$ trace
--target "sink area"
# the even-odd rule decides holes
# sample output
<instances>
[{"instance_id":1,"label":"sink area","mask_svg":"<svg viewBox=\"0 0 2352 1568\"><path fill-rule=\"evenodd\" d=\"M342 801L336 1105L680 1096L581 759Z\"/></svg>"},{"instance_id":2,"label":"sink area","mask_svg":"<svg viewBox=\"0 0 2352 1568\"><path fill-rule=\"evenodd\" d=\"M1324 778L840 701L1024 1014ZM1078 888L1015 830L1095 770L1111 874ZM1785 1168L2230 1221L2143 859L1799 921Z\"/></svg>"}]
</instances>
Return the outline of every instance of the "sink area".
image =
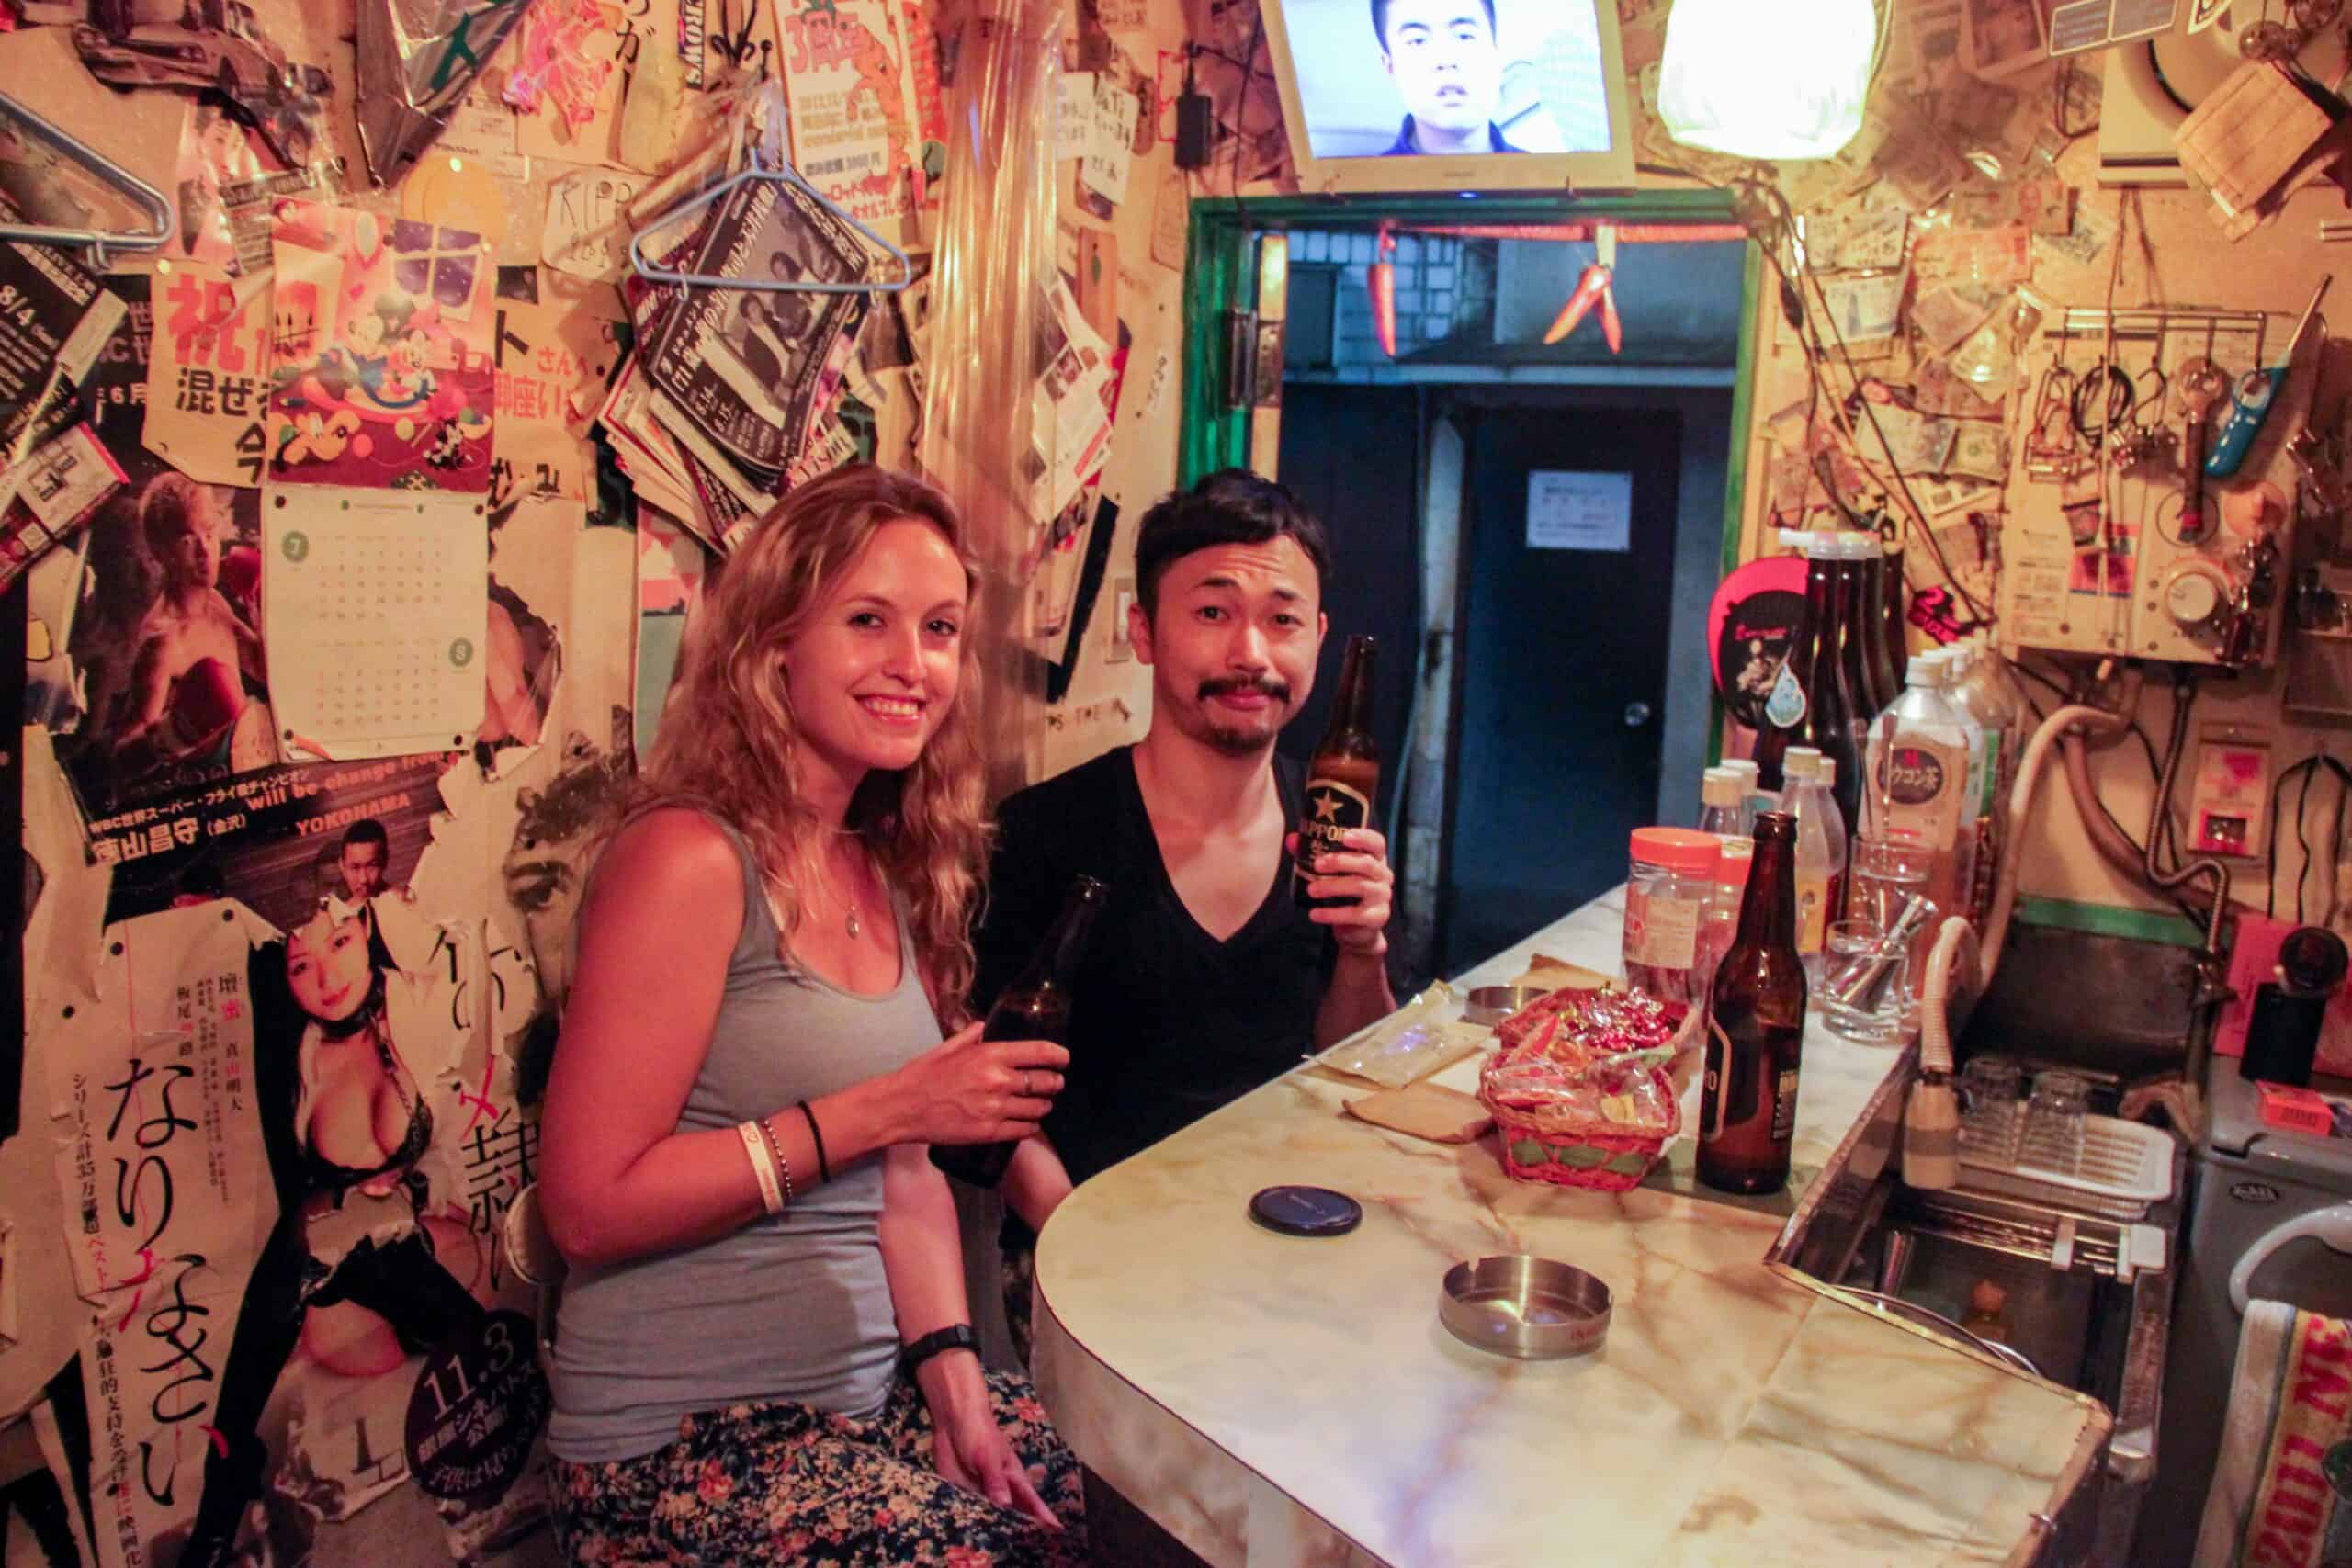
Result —
<instances>
[{"instance_id":1,"label":"sink area","mask_svg":"<svg viewBox=\"0 0 2352 1568\"><path fill-rule=\"evenodd\" d=\"M2099 1487L2086 1487L2037 1560L2045 1563L2125 1564L2148 1483L2154 1475L2182 1209L2178 1195L2185 1156L2174 1155L2174 1198L2152 1206L2143 1221L2118 1220L2057 1203L1968 1190L1922 1191L1905 1187L1896 1175L1901 1106L1917 1070L1915 1052L1892 1074L1783 1230L1770 1260L1838 1287L1861 1307L1887 1313L1977 1354L2017 1367L2020 1358L2037 1375L2099 1400L2116 1417ZM2007 1304L2007 1345L1987 1346L1960 1326L1974 1286L1985 1280L2002 1288Z\"/></svg>"}]
</instances>

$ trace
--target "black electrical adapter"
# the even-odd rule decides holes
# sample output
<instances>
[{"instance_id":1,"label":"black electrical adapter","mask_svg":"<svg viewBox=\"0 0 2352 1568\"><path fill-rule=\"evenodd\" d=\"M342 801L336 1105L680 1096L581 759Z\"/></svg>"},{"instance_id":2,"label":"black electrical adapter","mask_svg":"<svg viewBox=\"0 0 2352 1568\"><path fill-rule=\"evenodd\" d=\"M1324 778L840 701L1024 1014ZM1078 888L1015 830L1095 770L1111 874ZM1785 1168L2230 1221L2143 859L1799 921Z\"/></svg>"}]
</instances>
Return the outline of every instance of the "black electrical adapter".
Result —
<instances>
[{"instance_id":1,"label":"black electrical adapter","mask_svg":"<svg viewBox=\"0 0 2352 1568\"><path fill-rule=\"evenodd\" d=\"M1181 170L1194 170L1209 165L1213 135L1213 111L1211 99L1195 89L1191 51L1188 48L1185 78L1182 91L1176 102L1176 130L1173 155L1174 166Z\"/></svg>"}]
</instances>

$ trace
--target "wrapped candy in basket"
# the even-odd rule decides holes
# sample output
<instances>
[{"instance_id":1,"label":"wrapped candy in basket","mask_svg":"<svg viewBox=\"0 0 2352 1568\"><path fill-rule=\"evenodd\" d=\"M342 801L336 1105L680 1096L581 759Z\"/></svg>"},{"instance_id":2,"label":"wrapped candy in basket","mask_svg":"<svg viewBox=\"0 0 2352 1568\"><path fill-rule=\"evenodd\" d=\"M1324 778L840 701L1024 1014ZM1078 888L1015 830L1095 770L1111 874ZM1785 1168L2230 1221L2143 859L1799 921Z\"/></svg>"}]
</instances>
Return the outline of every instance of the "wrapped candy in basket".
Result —
<instances>
[{"instance_id":1,"label":"wrapped candy in basket","mask_svg":"<svg viewBox=\"0 0 2352 1568\"><path fill-rule=\"evenodd\" d=\"M1700 1012L1634 992L1558 991L1515 1016L1498 1031L1501 1046L1481 1074L1478 1097L1496 1122L1506 1170L1515 1178L1610 1191L1628 1190L1641 1182L1681 1125L1673 1066L1678 1055L1693 1049Z\"/></svg>"}]
</instances>

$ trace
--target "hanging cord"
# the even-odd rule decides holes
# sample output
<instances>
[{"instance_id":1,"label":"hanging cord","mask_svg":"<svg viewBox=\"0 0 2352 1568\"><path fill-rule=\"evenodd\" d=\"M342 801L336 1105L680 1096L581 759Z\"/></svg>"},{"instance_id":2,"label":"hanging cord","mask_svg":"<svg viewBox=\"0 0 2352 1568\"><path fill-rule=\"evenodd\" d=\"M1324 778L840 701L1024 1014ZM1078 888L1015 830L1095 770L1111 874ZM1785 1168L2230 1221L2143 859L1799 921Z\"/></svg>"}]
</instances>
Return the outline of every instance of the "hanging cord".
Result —
<instances>
[{"instance_id":1,"label":"hanging cord","mask_svg":"<svg viewBox=\"0 0 2352 1568\"><path fill-rule=\"evenodd\" d=\"M2231 872L2226 863L2211 856L2187 861L2167 871L2159 866L2160 832L2168 826L2173 790L2187 745L2191 712L2197 693L2195 677L2184 671L2175 686L2173 720L2144 845L2144 869L2150 883L2167 892L2196 877L2206 876L2212 882L2213 900L2205 927L2205 953L2217 960L2222 952L2222 927L2228 909Z\"/></svg>"}]
</instances>

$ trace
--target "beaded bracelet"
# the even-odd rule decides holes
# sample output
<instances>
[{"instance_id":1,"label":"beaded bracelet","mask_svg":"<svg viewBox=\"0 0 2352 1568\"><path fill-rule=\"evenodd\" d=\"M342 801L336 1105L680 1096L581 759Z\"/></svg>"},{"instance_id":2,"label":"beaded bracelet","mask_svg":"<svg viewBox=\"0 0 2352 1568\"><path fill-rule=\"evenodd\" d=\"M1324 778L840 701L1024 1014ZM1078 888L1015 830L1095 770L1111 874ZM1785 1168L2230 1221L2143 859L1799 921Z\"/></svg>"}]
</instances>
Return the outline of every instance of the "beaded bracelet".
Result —
<instances>
[{"instance_id":1,"label":"beaded bracelet","mask_svg":"<svg viewBox=\"0 0 2352 1568\"><path fill-rule=\"evenodd\" d=\"M781 1175L784 1202L788 1206L796 1198L788 1158L775 1128L772 1115L760 1119L760 1124Z\"/></svg>"}]
</instances>

